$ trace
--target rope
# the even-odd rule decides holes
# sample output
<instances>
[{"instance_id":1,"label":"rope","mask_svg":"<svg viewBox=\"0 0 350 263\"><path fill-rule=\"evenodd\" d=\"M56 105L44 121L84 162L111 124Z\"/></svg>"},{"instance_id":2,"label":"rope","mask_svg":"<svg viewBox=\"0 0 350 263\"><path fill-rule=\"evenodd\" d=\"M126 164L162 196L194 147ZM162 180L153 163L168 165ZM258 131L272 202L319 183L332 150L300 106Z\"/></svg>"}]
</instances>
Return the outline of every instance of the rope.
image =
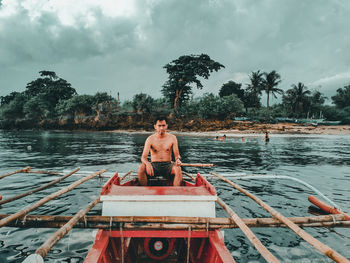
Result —
<instances>
[{"instance_id":1,"label":"rope","mask_svg":"<svg viewBox=\"0 0 350 263\"><path fill-rule=\"evenodd\" d=\"M187 249L187 263L191 262L189 261L190 249L191 232L191 226L189 226L188 236Z\"/></svg>"},{"instance_id":2,"label":"rope","mask_svg":"<svg viewBox=\"0 0 350 263\"><path fill-rule=\"evenodd\" d=\"M312 190L331 204L336 208L341 211L343 211L339 206L327 197L320 191L316 188L308 183L297 178L296 178L289 176L269 175L263 175L257 174L255 175L245 175L229 176L225 176L225 178L245 179L272 179L276 178L283 179L287 179L295 181L300 183Z\"/></svg>"},{"instance_id":3,"label":"rope","mask_svg":"<svg viewBox=\"0 0 350 263\"><path fill-rule=\"evenodd\" d=\"M124 245L123 230L123 223L121 223L120 226L121 244L121 251L122 263L124 263Z\"/></svg>"}]
</instances>

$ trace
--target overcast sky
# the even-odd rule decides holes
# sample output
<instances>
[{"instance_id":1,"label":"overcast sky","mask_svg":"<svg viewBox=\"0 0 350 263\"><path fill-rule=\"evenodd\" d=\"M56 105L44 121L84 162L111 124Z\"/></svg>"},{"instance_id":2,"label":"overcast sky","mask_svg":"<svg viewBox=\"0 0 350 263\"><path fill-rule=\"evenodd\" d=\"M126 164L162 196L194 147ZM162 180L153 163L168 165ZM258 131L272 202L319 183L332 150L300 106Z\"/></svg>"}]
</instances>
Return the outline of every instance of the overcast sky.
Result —
<instances>
[{"instance_id":1,"label":"overcast sky","mask_svg":"<svg viewBox=\"0 0 350 263\"><path fill-rule=\"evenodd\" d=\"M45 70L55 71L58 76L70 82L79 94L94 94L98 91L105 91L115 96L119 91L121 100L130 99L134 95L141 92L149 94L154 97L161 97L161 87L168 78L163 66L182 55L206 53L213 59L223 64L226 68L212 74L208 81L203 81L204 87L202 91L194 89L196 97L205 92L217 93L222 85L230 80L245 84L248 83L248 74L255 70L267 71L276 70L282 77L280 88L287 90L293 83L302 82L311 89L317 89L329 96L335 94L337 88L350 84L350 0L344 0L138 0L0 0L0 96L6 95L13 91L23 91L27 83L39 77L38 71Z\"/></svg>"}]
</instances>

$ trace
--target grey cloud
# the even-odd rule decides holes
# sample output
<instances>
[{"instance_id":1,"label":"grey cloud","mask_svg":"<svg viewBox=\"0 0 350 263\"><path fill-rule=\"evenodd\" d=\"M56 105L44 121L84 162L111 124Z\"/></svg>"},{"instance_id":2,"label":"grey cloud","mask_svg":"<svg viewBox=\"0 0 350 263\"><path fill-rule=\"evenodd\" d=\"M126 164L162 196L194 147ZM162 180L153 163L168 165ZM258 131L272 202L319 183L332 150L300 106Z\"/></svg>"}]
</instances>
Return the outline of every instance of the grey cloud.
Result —
<instances>
[{"instance_id":1,"label":"grey cloud","mask_svg":"<svg viewBox=\"0 0 350 263\"><path fill-rule=\"evenodd\" d=\"M228 0L214 1L160 0L158 1L138 1L135 15L131 17L105 17L99 8L91 9L88 13L95 18L97 24L87 27L84 15L77 17L74 27L62 25L54 13L43 13L39 19L31 22L24 10L19 10L16 16L0 22L3 27L0 37L1 66L7 70L0 72L0 86L14 86L32 79L13 80L9 85L9 78L3 75L17 75L22 72L22 77L26 78L47 67L54 70L61 76L71 82L80 93L91 93L102 91L122 92L124 99L142 91L160 97L160 90L167 77L162 66L181 55L206 53L227 67L203 82L205 86L202 91L195 90L196 95L210 91L216 93L224 82L259 69L265 71L277 70L282 76L281 88L288 89L292 83L303 82L313 88L317 87L316 83L325 78L331 79L321 88L329 93L335 93L336 85L342 85L331 77L349 72L350 56L348 49L350 45L350 35L348 31L350 2L346 0L331 1L321 0L312 1L272 0ZM0 95L8 94L11 90L1 88Z\"/></svg>"}]
</instances>

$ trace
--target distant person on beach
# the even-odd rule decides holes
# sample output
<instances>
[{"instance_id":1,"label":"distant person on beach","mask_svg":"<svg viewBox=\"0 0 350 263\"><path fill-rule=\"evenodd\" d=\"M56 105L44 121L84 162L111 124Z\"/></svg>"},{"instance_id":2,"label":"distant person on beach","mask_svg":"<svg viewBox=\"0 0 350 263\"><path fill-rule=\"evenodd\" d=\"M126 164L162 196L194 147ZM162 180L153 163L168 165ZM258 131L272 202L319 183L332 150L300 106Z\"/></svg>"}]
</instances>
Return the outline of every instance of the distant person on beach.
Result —
<instances>
[{"instance_id":1,"label":"distant person on beach","mask_svg":"<svg viewBox=\"0 0 350 263\"><path fill-rule=\"evenodd\" d=\"M147 184L148 177L158 176L162 176L164 178L169 179L170 175L174 175L173 186L179 186L182 180L181 165L181 158L179 152L177 138L173 135L166 132L168 126L167 121L165 117L156 117L154 124L155 134L151 135L146 139L141 159L142 164L138 167L138 181L142 186L146 186ZM148 156L151 152L151 162L148 161ZM172 162L172 153L174 154L175 162Z\"/></svg>"},{"instance_id":2,"label":"distant person on beach","mask_svg":"<svg viewBox=\"0 0 350 263\"><path fill-rule=\"evenodd\" d=\"M270 140L268 133L268 131L266 131L265 134L265 142L269 142Z\"/></svg>"}]
</instances>

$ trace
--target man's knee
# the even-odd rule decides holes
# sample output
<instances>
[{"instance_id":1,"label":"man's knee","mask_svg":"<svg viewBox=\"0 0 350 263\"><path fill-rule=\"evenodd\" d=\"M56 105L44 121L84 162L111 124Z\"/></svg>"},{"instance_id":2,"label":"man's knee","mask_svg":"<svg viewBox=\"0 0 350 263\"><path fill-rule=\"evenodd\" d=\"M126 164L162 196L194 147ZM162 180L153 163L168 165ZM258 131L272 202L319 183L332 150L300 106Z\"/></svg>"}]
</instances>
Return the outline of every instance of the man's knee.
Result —
<instances>
[{"instance_id":1,"label":"man's knee","mask_svg":"<svg viewBox=\"0 0 350 263\"><path fill-rule=\"evenodd\" d=\"M139 173L142 172L140 173L145 172L146 168L145 164L143 163L141 163L138 168L138 173Z\"/></svg>"},{"instance_id":2,"label":"man's knee","mask_svg":"<svg viewBox=\"0 0 350 263\"><path fill-rule=\"evenodd\" d=\"M179 166L174 165L172 168L172 174L176 175L177 174L181 174L181 167Z\"/></svg>"}]
</instances>

